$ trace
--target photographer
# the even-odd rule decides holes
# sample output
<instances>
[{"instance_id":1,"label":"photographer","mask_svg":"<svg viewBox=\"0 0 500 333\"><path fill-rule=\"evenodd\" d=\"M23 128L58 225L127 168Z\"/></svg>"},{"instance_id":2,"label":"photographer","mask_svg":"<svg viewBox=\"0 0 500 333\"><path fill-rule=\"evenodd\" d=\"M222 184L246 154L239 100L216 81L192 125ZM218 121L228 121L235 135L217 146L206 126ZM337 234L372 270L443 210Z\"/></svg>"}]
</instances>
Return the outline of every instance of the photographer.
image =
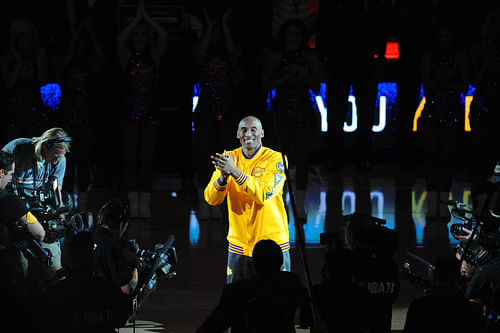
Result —
<instances>
[{"instance_id":1,"label":"photographer","mask_svg":"<svg viewBox=\"0 0 500 333\"><path fill-rule=\"evenodd\" d=\"M460 276L457 261L451 257L439 257L436 262L432 280L432 291L430 294L414 300L410 303L407 314L403 333L444 332L484 332L484 328L483 319L480 306L466 299L460 286Z\"/></svg>"},{"instance_id":2,"label":"photographer","mask_svg":"<svg viewBox=\"0 0 500 333\"><path fill-rule=\"evenodd\" d=\"M14 170L14 165L13 156L7 152L0 151L0 267L2 267L2 274L0 274L0 291L3 301L9 305L8 309L2 312L0 318L3 328L9 327L12 323L19 330L19 308L27 309L31 303L26 292L26 281L28 270L28 262L18 247L18 245L13 238L17 238L19 233L24 230L35 239L39 241L43 240L45 236L45 232L43 228L33 215L29 212L22 200L9 193L5 189L6 185L11 181ZM17 233L19 224L22 229Z\"/></svg>"},{"instance_id":3,"label":"photographer","mask_svg":"<svg viewBox=\"0 0 500 333\"><path fill-rule=\"evenodd\" d=\"M391 333L392 311L392 305L399 295L400 284L399 267L393 256L397 246L397 237L395 231L382 226L386 221L363 214L355 213L354 214L345 216L345 238L347 247L351 249L353 265L353 273L354 281L359 285L367 289L371 295L371 303L373 307L371 312L373 320L369 323L370 327L370 332L381 333Z\"/></svg>"},{"instance_id":4,"label":"photographer","mask_svg":"<svg viewBox=\"0 0 500 333\"><path fill-rule=\"evenodd\" d=\"M129 250L121 246L120 239L123 235L128 225L128 211L126 206L119 200L114 199L104 204L100 209L96 227L93 232L93 236L95 244L95 255L94 262L96 272L120 287L123 293L130 295L137 285L138 273L136 268L132 269L126 257Z\"/></svg>"},{"instance_id":5,"label":"photographer","mask_svg":"<svg viewBox=\"0 0 500 333\"><path fill-rule=\"evenodd\" d=\"M114 283L95 274L92 267L95 254L92 233L87 231L82 231L67 240L67 246L63 248L64 257L70 259L64 263L65 273L65 279L60 280L48 290L39 320L43 332L115 332L114 328L119 328L124 326L132 310L132 303L130 297L121 292ZM54 320L48 321L44 318L55 315Z\"/></svg>"},{"instance_id":6,"label":"photographer","mask_svg":"<svg viewBox=\"0 0 500 333\"><path fill-rule=\"evenodd\" d=\"M12 155L4 151L0 151L0 248L5 247L15 241L12 237L18 238L21 231L27 231L35 240L40 241L44 240L45 235L45 231L34 215L28 210L24 202L15 196L5 190L5 188L12 178L14 172L15 164ZM28 270L28 262L24 256L20 253L20 260L24 275L26 275Z\"/></svg>"},{"instance_id":7,"label":"photographer","mask_svg":"<svg viewBox=\"0 0 500 333\"><path fill-rule=\"evenodd\" d=\"M39 241L43 240L45 236L45 232L43 228L36 218L29 212L24 203L19 199L5 190L5 188L12 179L15 166L13 156L6 152L0 150L0 220L2 227L0 242L2 243L7 241L8 237L8 223L13 221L15 222L20 221L34 238Z\"/></svg>"},{"instance_id":8,"label":"photographer","mask_svg":"<svg viewBox=\"0 0 500 333\"><path fill-rule=\"evenodd\" d=\"M465 254L458 251L457 256L461 261L461 273L467 280L467 284L465 292L466 298L478 301L486 309L492 308L491 296L496 286L500 285L500 254L498 249L490 249L479 244L475 239Z\"/></svg>"},{"instance_id":9,"label":"photographer","mask_svg":"<svg viewBox=\"0 0 500 333\"><path fill-rule=\"evenodd\" d=\"M59 207L63 206L63 203L61 191L63 183L66 165L66 160L64 155L69 151L71 139L63 129L59 128L51 128L43 133L40 137L14 139L1 149L14 155L15 161L17 169L14 175L13 180L18 195L22 193L23 197L28 198L27 203L37 205L41 204L37 195L40 190L47 189L47 187L56 192ZM50 251L51 255L51 266L55 270L61 269L61 252L59 240L49 236L42 244L44 248ZM64 214L59 217L64 219Z\"/></svg>"}]
</instances>

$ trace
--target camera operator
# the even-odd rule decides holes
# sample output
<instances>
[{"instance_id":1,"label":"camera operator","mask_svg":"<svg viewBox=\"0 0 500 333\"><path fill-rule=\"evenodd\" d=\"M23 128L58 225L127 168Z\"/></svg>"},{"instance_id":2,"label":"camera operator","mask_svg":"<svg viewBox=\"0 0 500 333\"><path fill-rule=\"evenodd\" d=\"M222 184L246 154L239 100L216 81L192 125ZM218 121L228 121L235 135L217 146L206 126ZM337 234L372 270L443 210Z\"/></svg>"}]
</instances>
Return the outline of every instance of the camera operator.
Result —
<instances>
[{"instance_id":1,"label":"camera operator","mask_svg":"<svg viewBox=\"0 0 500 333\"><path fill-rule=\"evenodd\" d=\"M24 202L6 191L5 188L12 179L15 167L13 156L6 152L0 150L0 222L2 222L2 232L1 236L3 241L8 237L7 233L6 224L11 221L20 221L33 236L36 240L41 241L45 238L45 231L41 225L37 220L28 210Z\"/></svg>"},{"instance_id":2,"label":"camera operator","mask_svg":"<svg viewBox=\"0 0 500 333\"><path fill-rule=\"evenodd\" d=\"M482 214L477 220L481 222L479 232L474 233L474 227L467 229L466 225L461 229L467 232L462 236L456 237L460 241L457 247L457 257L461 262L461 273L468 279L465 296L470 299L477 300L483 307L486 312L493 308L492 299L493 292L500 284L500 243L499 239L500 233L499 229L500 223L500 197L498 187L500 184L500 162L497 162L493 174L488 178L488 182L497 186L497 191L489 198L493 201L493 205L489 205L492 209Z\"/></svg>"},{"instance_id":3,"label":"camera operator","mask_svg":"<svg viewBox=\"0 0 500 333\"><path fill-rule=\"evenodd\" d=\"M6 191L5 188L12 179L15 166L14 160L12 155L4 151L0 151L0 247L4 247L13 242L12 236L17 232L19 224L22 229L27 231L36 241L42 241L45 236L45 231L42 226L27 208L24 202L12 194ZM24 274L26 275L28 263L21 253L21 262Z\"/></svg>"},{"instance_id":4,"label":"camera operator","mask_svg":"<svg viewBox=\"0 0 500 333\"><path fill-rule=\"evenodd\" d=\"M15 166L13 156L6 152L0 151L0 267L2 267L2 274L0 274L0 292L4 303L9 304L7 311L3 311L1 320L3 328L15 323L18 329L20 323L16 320L19 316L19 308L26 308L30 304L26 299L26 287L25 282L28 269L28 262L18 247L13 238L17 236L18 225L35 239L39 241L43 240L45 236L45 232L43 228L37 220L28 210L24 202L15 196L5 190L6 185L11 181Z\"/></svg>"},{"instance_id":5,"label":"camera operator","mask_svg":"<svg viewBox=\"0 0 500 333\"><path fill-rule=\"evenodd\" d=\"M353 264L353 274L355 282L368 290L371 295L372 313L373 320L370 324L370 332L379 333L391 333L392 311L392 305L399 295L400 284L399 267L393 256L397 246L397 237L395 231L382 226L386 221L363 214L355 213L345 217L345 222L344 226L346 243L347 247L351 249Z\"/></svg>"},{"instance_id":6,"label":"camera operator","mask_svg":"<svg viewBox=\"0 0 500 333\"><path fill-rule=\"evenodd\" d=\"M126 256L130 251L121 245L120 240L124 233L128 225L128 211L126 206L119 200L114 199L101 206L99 213L97 223L93 232L93 236L95 244L95 256L94 261L96 272L120 287L123 293L130 295L137 285L138 275L137 269L133 268Z\"/></svg>"},{"instance_id":7,"label":"camera operator","mask_svg":"<svg viewBox=\"0 0 500 333\"><path fill-rule=\"evenodd\" d=\"M69 258L64 261L65 279L60 280L47 291L40 317L38 321L44 332L115 332L115 328L123 327L132 311L132 305L131 298L124 294L114 283L95 274L92 267L95 254L94 247L94 241L92 233L87 231L82 231L67 239L67 244L63 249L64 258ZM53 320L45 320L51 315Z\"/></svg>"},{"instance_id":8,"label":"camera operator","mask_svg":"<svg viewBox=\"0 0 500 333\"><path fill-rule=\"evenodd\" d=\"M37 199L36 195L39 190L49 187L56 192L59 205L59 207L63 207L62 193L61 193L64 177L66 165L65 153L69 152L71 139L63 129L59 128L51 128L43 133L40 137L26 138L18 138L11 141L4 146L1 150L14 154L15 161L17 169L14 175L13 180L15 187L28 197L36 201ZM51 255L51 265L54 270L61 269L61 250L59 240L55 237L48 235L42 244L45 249L50 251ZM64 219L64 215L60 215L59 218Z\"/></svg>"},{"instance_id":9,"label":"camera operator","mask_svg":"<svg viewBox=\"0 0 500 333\"><path fill-rule=\"evenodd\" d=\"M465 292L465 297L481 304L485 312L489 311L493 308L492 299L493 292L500 283L500 253L498 249L490 249L480 244L477 240L473 240L467 252L463 254L463 248L459 248L457 254L457 258L461 260L461 266L460 271L467 281Z\"/></svg>"},{"instance_id":10,"label":"camera operator","mask_svg":"<svg viewBox=\"0 0 500 333\"><path fill-rule=\"evenodd\" d=\"M407 314L404 329L404 333L445 332L484 332L485 328L481 308L479 305L469 301L465 298L461 284L458 263L453 257L438 257L436 263L432 278L432 291L427 295L414 300L410 303Z\"/></svg>"}]
</instances>

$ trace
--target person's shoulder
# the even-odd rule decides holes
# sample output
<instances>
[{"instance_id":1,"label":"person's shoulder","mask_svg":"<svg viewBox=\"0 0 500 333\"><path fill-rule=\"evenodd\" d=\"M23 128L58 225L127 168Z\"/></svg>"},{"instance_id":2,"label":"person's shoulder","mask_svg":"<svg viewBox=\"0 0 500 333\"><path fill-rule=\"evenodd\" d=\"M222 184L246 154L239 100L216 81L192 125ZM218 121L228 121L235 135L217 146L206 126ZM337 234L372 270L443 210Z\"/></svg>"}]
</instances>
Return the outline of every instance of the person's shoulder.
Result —
<instances>
[{"instance_id":1,"label":"person's shoulder","mask_svg":"<svg viewBox=\"0 0 500 333\"><path fill-rule=\"evenodd\" d=\"M264 146L262 146L262 155L267 157L270 158L282 159L282 153L271 148Z\"/></svg>"},{"instance_id":2,"label":"person's shoulder","mask_svg":"<svg viewBox=\"0 0 500 333\"><path fill-rule=\"evenodd\" d=\"M280 173L285 173L285 167L283 161L283 157L282 153L274 150L270 148L262 146L262 153L260 158L266 160L268 164L269 165L273 168L274 168Z\"/></svg>"},{"instance_id":3,"label":"person's shoulder","mask_svg":"<svg viewBox=\"0 0 500 333\"><path fill-rule=\"evenodd\" d=\"M24 201L19 198L13 194L3 189L0 191L1 209L5 209L10 213L8 213L11 218L19 219L25 215L29 211Z\"/></svg>"}]
</instances>

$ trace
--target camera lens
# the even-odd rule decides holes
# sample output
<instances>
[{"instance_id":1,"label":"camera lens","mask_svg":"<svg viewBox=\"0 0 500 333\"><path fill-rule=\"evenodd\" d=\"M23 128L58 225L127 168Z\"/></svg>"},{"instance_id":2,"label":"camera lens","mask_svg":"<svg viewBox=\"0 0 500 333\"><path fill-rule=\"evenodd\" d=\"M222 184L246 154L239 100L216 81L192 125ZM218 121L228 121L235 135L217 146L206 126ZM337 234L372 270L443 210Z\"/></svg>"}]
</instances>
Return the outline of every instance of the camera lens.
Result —
<instances>
[{"instance_id":1,"label":"camera lens","mask_svg":"<svg viewBox=\"0 0 500 333\"><path fill-rule=\"evenodd\" d=\"M465 236L469 234L464 230L464 229L463 225L459 223L456 223L451 225L450 230L451 233L456 236Z\"/></svg>"}]
</instances>

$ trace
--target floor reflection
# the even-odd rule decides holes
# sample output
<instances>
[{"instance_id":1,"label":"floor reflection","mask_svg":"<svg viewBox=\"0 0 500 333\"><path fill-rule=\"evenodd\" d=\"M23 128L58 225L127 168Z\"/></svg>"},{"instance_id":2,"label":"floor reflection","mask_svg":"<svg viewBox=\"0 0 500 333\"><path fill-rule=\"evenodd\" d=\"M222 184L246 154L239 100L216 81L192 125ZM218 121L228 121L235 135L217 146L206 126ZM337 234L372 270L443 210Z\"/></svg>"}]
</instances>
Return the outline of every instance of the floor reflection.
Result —
<instances>
[{"instance_id":1,"label":"floor reflection","mask_svg":"<svg viewBox=\"0 0 500 333\"><path fill-rule=\"evenodd\" d=\"M307 222L304 226L305 242L307 247L317 247L320 243L320 234L324 232L341 231L342 216L354 213L355 211L364 212L386 221L385 227L405 233L409 231L404 225L409 223L413 226L415 235L414 244L405 244L411 247L420 248L425 247L425 240L439 236L438 238L445 238L449 247L455 247L457 243L449 231L449 226L460 221L453 218L450 223L439 226L427 225L425 217L427 202L427 193L423 178L417 178L412 187L398 187L393 178L343 177L341 187L334 183L331 187L327 184L322 184L319 179L312 179L307 192L306 201ZM470 185L465 182L454 182L448 199L470 205L471 196ZM195 210L191 210L189 222L189 240L191 245L195 247L199 245L200 239L200 225ZM286 194L286 200L290 222L289 229L291 242L295 242L295 229L293 213L291 208L290 195ZM327 227L328 222L335 225L330 231ZM403 239L409 235L402 235ZM446 230L444 236L442 230Z\"/></svg>"}]
</instances>

